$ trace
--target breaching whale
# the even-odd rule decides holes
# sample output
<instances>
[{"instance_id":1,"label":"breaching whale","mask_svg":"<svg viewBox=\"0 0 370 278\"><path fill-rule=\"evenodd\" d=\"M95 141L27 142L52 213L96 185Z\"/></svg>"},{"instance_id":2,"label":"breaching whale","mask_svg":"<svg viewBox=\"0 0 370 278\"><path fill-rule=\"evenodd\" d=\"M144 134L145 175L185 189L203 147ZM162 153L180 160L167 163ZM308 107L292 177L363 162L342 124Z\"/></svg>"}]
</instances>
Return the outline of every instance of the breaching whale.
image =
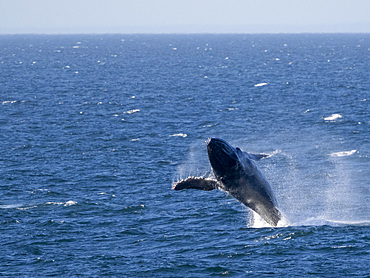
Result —
<instances>
[{"instance_id":1,"label":"breaching whale","mask_svg":"<svg viewBox=\"0 0 370 278\"><path fill-rule=\"evenodd\" d=\"M172 189L176 190L189 189L196 189L209 191L215 189L219 189L225 191L249 208L257 213L269 224L273 226L277 226L277 224L282 217L276 206L276 201L269 184L255 164L254 160L258 160L267 156L262 154L252 154L241 151L239 148L235 148L222 139L212 138L206 141L209 160L216 179L200 177L191 177L178 181L173 184Z\"/></svg>"}]
</instances>

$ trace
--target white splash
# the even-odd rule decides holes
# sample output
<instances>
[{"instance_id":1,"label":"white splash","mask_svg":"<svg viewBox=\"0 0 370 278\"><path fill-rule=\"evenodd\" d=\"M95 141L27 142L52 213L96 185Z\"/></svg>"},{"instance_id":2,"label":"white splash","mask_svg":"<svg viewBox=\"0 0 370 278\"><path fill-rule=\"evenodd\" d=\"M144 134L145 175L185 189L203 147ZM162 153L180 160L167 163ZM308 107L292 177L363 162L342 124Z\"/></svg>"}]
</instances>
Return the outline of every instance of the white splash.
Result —
<instances>
[{"instance_id":1,"label":"white splash","mask_svg":"<svg viewBox=\"0 0 370 278\"><path fill-rule=\"evenodd\" d=\"M251 228L261 228L272 227L267 222L263 220L263 218L256 213L257 212L251 211L251 218L250 216L249 222L247 226Z\"/></svg>"},{"instance_id":2,"label":"white splash","mask_svg":"<svg viewBox=\"0 0 370 278\"><path fill-rule=\"evenodd\" d=\"M328 117L326 117L322 118L326 121L334 121L338 119L343 118L343 116L339 114L332 114L332 115Z\"/></svg>"},{"instance_id":3,"label":"white splash","mask_svg":"<svg viewBox=\"0 0 370 278\"><path fill-rule=\"evenodd\" d=\"M273 151L268 153L259 153L262 155L266 155L265 159L266 158L269 158L276 155L284 153L281 151L283 150L277 149Z\"/></svg>"},{"instance_id":4,"label":"white splash","mask_svg":"<svg viewBox=\"0 0 370 278\"><path fill-rule=\"evenodd\" d=\"M192 144L189 151L186 159L178 166L173 178L173 182L179 180L183 179L189 176L197 176L210 177L210 173L211 167L209 163L207 152L203 140L198 140ZM177 136L179 135L181 134L177 134Z\"/></svg>"},{"instance_id":5,"label":"white splash","mask_svg":"<svg viewBox=\"0 0 370 278\"><path fill-rule=\"evenodd\" d=\"M331 153L330 156L335 157L339 157L350 156L356 153L358 151L356 150L350 150L352 151L347 151L337 152Z\"/></svg>"},{"instance_id":6,"label":"white splash","mask_svg":"<svg viewBox=\"0 0 370 278\"><path fill-rule=\"evenodd\" d=\"M269 228L273 227L264 220L260 215L255 212L251 210L250 211L250 217L247 226L250 228ZM291 225L291 224L285 216L286 215L282 214L282 219L278 222L276 227L278 228L281 227L287 227Z\"/></svg>"}]
</instances>

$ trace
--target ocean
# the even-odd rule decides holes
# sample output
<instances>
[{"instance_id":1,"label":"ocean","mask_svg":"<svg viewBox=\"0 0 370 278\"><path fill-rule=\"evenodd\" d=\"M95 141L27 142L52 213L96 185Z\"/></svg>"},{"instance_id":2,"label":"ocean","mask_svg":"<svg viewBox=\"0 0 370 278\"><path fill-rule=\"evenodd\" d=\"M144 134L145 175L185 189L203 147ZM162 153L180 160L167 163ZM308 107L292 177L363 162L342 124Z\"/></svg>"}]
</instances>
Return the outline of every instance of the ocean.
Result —
<instances>
[{"instance_id":1,"label":"ocean","mask_svg":"<svg viewBox=\"0 0 370 278\"><path fill-rule=\"evenodd\" d=\"M309 34L151 35L0 35L0 222L0 276L7 277L352 277L370 277L370 77L370 34ZM288 221L282 225L271 227L238 201L222 191L171 190L172 183L189 176L212 176L205 141L212 137L218 137L247 152L270 154L257 164L271 185L280 209Z\"/></svg>"}]
</instances>

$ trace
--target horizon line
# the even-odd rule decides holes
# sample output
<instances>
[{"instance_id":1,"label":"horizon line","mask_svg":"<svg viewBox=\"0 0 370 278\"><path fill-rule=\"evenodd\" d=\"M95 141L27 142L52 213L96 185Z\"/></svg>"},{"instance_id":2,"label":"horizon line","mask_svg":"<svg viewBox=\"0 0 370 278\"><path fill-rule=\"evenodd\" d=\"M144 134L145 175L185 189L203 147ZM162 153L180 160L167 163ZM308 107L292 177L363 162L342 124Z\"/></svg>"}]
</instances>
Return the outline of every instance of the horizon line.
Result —
<instances>
[{"instance_id":1,"label":"horizon line","mask_svg":"<svg viewBox=\"0 0 370 278\"><path fill-rule=\"evenodd\" d=\"M31 26L15 27L7 26L0 27L0 34L64 34L306 34L317 33L321 34L344 33L359 33L363 34L370 33L370 22L354 22L352 23L329 23L297 24L296 25L280 23L281 24L243 24L239 25L207 24L185 24L163 25L126 25L96 26L92 25L78 26Z\"/></svg>"},{"instance_id":2,"label":"horizon line","mask_svg":"<svg viewBox=\"0 0 370 278\"><path fill-rule=\"evenodd\" d=\"M280 35L285 34L289 35L312 34L370 34L370 32L352 31L344 31L332 32L324 31L320 32L316 31L304 31L302 32L78 32L74 33L62 32L59 33L55 32L27 32L21 33L23 32L18 33L6 32L4 33L0 32L0 36L13 35Z\"/></svg>"}]
</instances>

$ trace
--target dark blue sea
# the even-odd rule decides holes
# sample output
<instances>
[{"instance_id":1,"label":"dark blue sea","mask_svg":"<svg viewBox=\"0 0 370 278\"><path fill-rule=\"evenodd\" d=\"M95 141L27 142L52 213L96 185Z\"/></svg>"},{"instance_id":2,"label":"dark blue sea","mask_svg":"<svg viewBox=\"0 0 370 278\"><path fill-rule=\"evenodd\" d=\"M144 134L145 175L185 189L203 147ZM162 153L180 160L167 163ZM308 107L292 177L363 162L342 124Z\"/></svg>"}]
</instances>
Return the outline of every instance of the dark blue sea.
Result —
<instances>
[{"instance_id":1,"label":"dark blue sea","mask_svg":"<svg viewBox=\"0 0 370 278\"><path fill-rule=\"evenodd\" d=\"M370 34L231 35L2 35L0 41L0 276L9 277L330 277L370 277ZM274 229L232 197L221 191L171 190L173 182L189 176L212 176L205 141L211 137L219 137L247 152L270 154L257 164L271 185L280 209L288 220Z\"/></svg>"}]
</instances>

